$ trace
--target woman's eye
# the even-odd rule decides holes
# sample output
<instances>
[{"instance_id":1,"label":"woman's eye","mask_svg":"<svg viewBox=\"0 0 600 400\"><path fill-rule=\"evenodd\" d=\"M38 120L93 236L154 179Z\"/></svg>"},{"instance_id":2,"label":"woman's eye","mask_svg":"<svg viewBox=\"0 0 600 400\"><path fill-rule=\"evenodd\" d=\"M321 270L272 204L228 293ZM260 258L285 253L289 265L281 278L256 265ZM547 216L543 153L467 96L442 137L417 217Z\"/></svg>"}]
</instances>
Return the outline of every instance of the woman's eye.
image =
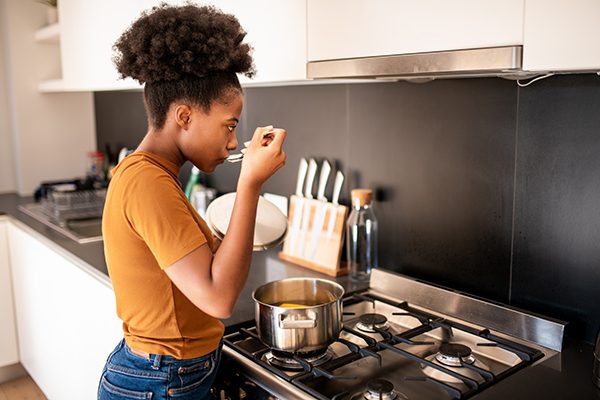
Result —
<instances>
[{"instance_id":1,"label":"woman's eye","mask_svg":"<svg viewBox=\"0 0 600 400\"><path fill-rule=\"evenodd\" d=\"M236 127L237 126L228 126L229 132L232 133L233 131Z\"/></svg>"}]
</instances>

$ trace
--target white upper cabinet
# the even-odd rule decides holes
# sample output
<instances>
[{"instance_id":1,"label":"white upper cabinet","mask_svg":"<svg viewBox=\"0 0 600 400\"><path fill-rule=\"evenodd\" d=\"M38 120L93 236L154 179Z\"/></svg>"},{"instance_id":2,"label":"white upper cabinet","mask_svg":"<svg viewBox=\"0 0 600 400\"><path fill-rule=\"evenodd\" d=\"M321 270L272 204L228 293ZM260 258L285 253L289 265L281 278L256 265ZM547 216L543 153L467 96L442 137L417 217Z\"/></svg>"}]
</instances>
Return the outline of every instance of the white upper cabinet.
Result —
<instances>
[{"instance_id":1,"label":"white upper cabinet","mask_svg":"<svg viewBox=\"0 0 600 400\"><path fill-rule=\"evenodd\" d=\"M112 62L113 53L112 46L125 29L140 15L141 10L145 9L144 3L154 2L135 0L136 1L107 0L103 1L61 0L59 6L59 17L61 32L60 38L63 79L62 85L64 90L83 90L87 91L117 89L129 89L140 88L139 84L132 80L118 80L118 74Z\"/></svg>"},{"instance_id":2,"label":"white upper cabinet","mask_svg":"<svg viewBox=\"0 0 600 400\"><path fill-rule=\"evenodd\" d=\"M306 0L251 0L214 0L213 3L225 12L236 15L247 34L245 41L254 47L254 56L257 73L254 79L240 78L242 84L251 84L280 83L306 80L307 45L306 36Z\"/></svg>"},{"instance_id":3,"label":"white upper cabinet","mask_svg":"<svg viewBox=\"0 0 600 400\"><path fill-rule=\"evenodd\" d=\"M522 66L524 71L545 72L566 72L597 71L600 67L600 55L596 41L600 34L600 0L506 0L502 2L486 2L478 0L462 0L451 2L443 0L412 1L406 0L264 0L212 0L212 4L237 17L248 34L245 40L253 46L257 74L254 79L240 78L243 85L287 84L306 80L306 61L316 61L436 52L440 51L522 46ZM42 91L108 90L141 88L134 80L120 80L113 64L113 44L122 33L143 11L159 4L161 0L107 0L100 2L85 0L61 0L59 7L59 25L38 33L44 35L39 41L54 42L60 40L63 79L41 84ZM173 5L185 2L172 0Z\"/></svg>"},{"instance_id":4,"label":"white upper cabinet","mask_svg":"<svg viewBox=\"0 0 600 400\"><path fill-rule=\"evenodd\" d=\"M404 0L307 0L308 34L308 61L314 61L405 54L463 49L519 45L523 45L523 26L524 0L507 0L500 2L493 2L474 0L463 0L457 1L435 0L420 1Z\"/></svg>"},{"instance_id":5,"label":"white upper cabinet","mask_svg":"<svg viewBox=\"0 0 600 400\"><path fill-rule=\"evenodd\" d=\"M524 42L523 69L533 71L600 71L600 0L526 0Z\"/></svg>"},{"instance_id":6,"label":"white upper cabinet","mask_svg":"<svg viewBox=\"0 0 600 400\"><path fill-rule=\"evenodd\" d=\"M600 70L600 0L509 0L498 2L471 0L448 1L442 0L413 1L405 0L374 0L367 2L360 0L307 0L308 60L312 62L437 52L450 50L481 49L496 47L522 46L522 57L514 69L538 73L553 72L595 72Z\"/></svg>"},{"instance_id":7,"label":"white upper cabinet","mask_svg":"<svg viewBox=\"0 0 600 400\"><path fill-rule=\"evenodd\" d=\"M120 79L112 61L114 54L112 46L119 37L142 12L160 3L160 0L107 0L100 2L76 0L61 0L59 5L60 37L63 78L61 85L63 90L108 90L141 88L138 83L130 79L124 80ZM255 61L258 73L254 80L242 79L242 83L263 83L293 81L306 79L306 9L305 0L258 0L249 2L242 0L218 0L211 3L226 12L234 14L248 33L246 41L254 47ZM169 1L173 4L183 4L183 1Z\"/></svg>"}]
</instances>

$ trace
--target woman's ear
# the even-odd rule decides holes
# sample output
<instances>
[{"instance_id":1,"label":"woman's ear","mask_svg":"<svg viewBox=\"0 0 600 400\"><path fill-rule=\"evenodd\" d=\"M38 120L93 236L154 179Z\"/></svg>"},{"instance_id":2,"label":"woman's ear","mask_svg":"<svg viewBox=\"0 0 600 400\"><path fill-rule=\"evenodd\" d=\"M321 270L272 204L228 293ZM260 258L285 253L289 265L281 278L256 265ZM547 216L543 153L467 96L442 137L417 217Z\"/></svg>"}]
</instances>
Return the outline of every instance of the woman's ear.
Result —
<instances>
[{"instance_id":1,"label":"woman's ear","mask_svg":"<svg viewBox=\"0 0 600 400\"><path fill-rule=\"evenodd\" d=\"M175 110L175 119L177 123L182 129L187 130L190 125L192 113L192 108L187 105L178 105Z\"/></svg>"}]
</instances>

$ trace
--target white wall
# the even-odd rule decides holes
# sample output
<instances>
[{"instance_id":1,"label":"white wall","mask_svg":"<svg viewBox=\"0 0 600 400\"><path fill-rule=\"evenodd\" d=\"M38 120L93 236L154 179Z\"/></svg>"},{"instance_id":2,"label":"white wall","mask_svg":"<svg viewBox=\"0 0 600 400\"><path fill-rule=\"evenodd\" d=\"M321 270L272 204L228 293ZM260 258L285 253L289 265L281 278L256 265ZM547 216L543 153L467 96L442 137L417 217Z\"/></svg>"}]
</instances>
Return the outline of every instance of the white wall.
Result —
<instances>
[{"instance_id":1,"label":"white wall","mask_svg":"<svg viewBox=\"0 0 600 400\"><path fill-rule=\"evenodd\" d=\"M95 149L95 128L93 98L92 92L66 93L39 93L37 89L38 82L61 77L59 45L34 43L34 32L46 24L46 6L32 0L0 0L0 23L4 41L2 60L6 74L6 86L0 85L0 98L7 98L8 105L0 99L0 119L9 116L10 123L6 134L6 122L0 122L0 169L0 191L16 191L22 195L31 195L40 182L67 179L83 176L87 166L86 153ZM12 162L15 177L5 176L3 167ZM7 150L13 153L6 156Z\"/></svg>"},{"instance_id":2,"label":"white wall","mask_svg":"<svg viewBox=\"0 0 600 400\"><path fill-rule=\"evenodd\" d=\"M7 73L5 66L4 52L4 41L6 38L5 29L6 25L2 21L6 13L2 3L0 3L0 193L11 192L16 191L16 177L14 168L13 147L13 141L11 135L11 128L8 98L7 79L6 81Z\"/></svg>"}]
</instances>

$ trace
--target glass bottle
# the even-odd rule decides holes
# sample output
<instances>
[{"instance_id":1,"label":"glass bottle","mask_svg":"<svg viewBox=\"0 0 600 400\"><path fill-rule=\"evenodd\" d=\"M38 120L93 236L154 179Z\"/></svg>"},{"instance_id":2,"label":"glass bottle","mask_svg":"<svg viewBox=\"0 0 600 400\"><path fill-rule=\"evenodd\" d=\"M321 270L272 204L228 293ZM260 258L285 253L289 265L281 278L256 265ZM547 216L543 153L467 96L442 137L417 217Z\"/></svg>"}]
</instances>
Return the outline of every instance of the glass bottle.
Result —
<instances>
[{"instance_id":1,"label":"glass bottle","mask_svg":"<svg viewBox=\"0 0 600 400\"><path fill-rule=\"evenodd\" d=\"M378 225L376 217L371 206L372 198L372 190L366 189L355 189L351 191L352 203L352 207L351 212L347 221L347 259L349 266L349 277L352 281L361 282L368 282L370 278L370 273L372 269L377 267L378 260L377 245L377 233Z\"/></svg>"},{"instance_id":2,"label":"glass bottle","mask_svg":"<svg viewBox=\"0 0 600 400\"><path fill-rule=\"evenodd\" d=\"M192 167L190 177L188 181L184 192L186 196L191 203L192 199L192 196L195 185L196 186L202 183L201 180L200 171L197 167L193 166Z\"/></svg>"}]
</instances>

